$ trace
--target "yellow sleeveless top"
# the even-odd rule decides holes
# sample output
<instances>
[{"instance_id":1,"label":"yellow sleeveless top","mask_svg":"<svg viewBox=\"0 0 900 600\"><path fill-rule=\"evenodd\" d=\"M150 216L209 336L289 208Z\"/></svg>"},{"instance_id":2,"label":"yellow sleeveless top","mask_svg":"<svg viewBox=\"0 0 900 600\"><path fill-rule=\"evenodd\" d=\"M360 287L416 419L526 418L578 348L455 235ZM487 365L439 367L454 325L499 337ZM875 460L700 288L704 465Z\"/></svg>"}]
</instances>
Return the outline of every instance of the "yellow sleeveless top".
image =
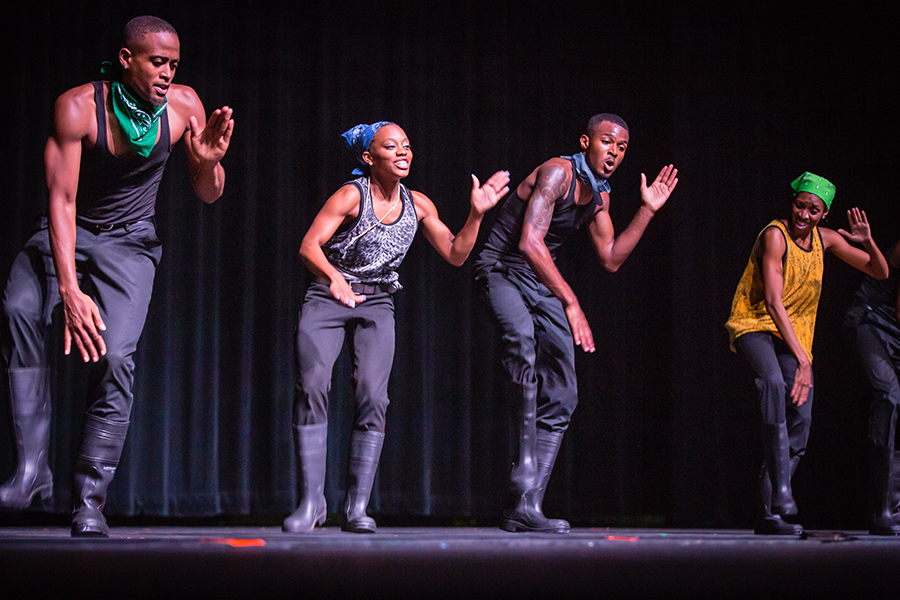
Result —
<instances>
[{"instance_id":1,"label":"yellow sleeveless top","mask_svg":"<svg viewBox=\"0 0 900 600\"><path fill-rule=\"evenodd\" d=\"M818 305L821 293L824 249L818 227L813 230L811 250L806 250L797 245L790 236L785 226L779 220L773 220L763 231L773 226L781 230L786 242L786 256L784 262L784 280L782 300L797 338L811 360L811 351ZM731 348L734 352L734 340L745 333L759 331L769 332L780 337L777 327L765 308L762 268L753 251L734 295L730 317L725 326L729 333Z\"/></svg>"}]
</instances>

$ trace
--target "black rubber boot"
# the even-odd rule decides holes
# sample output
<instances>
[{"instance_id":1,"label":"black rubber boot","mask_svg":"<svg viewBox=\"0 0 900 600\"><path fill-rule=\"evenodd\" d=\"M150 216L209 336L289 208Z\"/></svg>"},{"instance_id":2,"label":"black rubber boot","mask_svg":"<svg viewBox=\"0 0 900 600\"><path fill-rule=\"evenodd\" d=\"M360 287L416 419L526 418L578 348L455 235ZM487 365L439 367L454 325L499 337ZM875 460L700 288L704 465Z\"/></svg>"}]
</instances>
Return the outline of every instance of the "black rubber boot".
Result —
<instances>
[{"instance_id":1,"label":"black rubber boot","mask_svg":"<svg viewBox=\"0 0 900 600\"><path fill-rule=\"evenodd\" d=\"M283 531L293 533L306 533L312 531L314 527L325 523L327 508L324 492L324 484L326 473L327 433L327 423L292 427L298 464L298 478L300 486L300 501L297 509L283 521Z\"/></svg>"},{"instance_id":2,"label":"black rubber boot","mask_svg":"<svg viewBox=\"0 0 900 600\"><path fill-rule=\"evenodd\" d=\"M0 489L0 506L17 509L27 508L38 494L42 500L50 499L53 491L53 478L48 462L51 416L51 405L49 395L49 368L15 368L8 371L12 423L17 452L17 471Z\"/></svg>"},{"instance_id":3,"label":"black rubber boot","mask_svg":"<svg viewBox=\"0 0 900 600\"><path fill-rule=\"evenodd\" d=\"M790 477L790 449L788 433L786 423L775 425L763 425L763 435L765 459L772 488L772 492L770 508L773 514L782 515L795 515L797 511L797 506L792 496Z\"/></svg>"},{"instance_id":4,"label":"black rubber boot","mask_svg":"<svg viewBox=\"0 0 900 600\"><path fill-rule=\"evenodd\" d=\"M536 438L536 451L535 455L538 471L538 480L539 488L535 496L535 507L538 513L542 513L542 503L555 463L564 434L560 432L550 432L538 428ZM558 532L569 531L571 525L564 519L548 519L548 527Z\"/></svg>"},{"instance_id":5,"label":"black rubber boot","mask_svg":"<svg viewBox=\"0 0 900 600\"><path fill-rule=\"evenodd\" d=\"M892 467L893 449L874 446L870 448L871 458L871 472L870 476L871 486L870 501L872 505L869 533L873 535L900 535L900 525L894 520L892 498L894 485Z\"/></svg>"},{"instance_id":6,"label":"black rubber boot","mask_svg":"<svg viewBox=\"0 0 900 600\"><path fill-rule=\"evenodd\" d=\"M522 410L519 416L518 457L512 468L510 509L504 512L504 521L500 528L510 532L528 532L569 533L569 523L564 520L546 518L542 511L542 500L563 434L554 435L547 432L541 432L541 442L538 443L538 432L536 428L536 390L524 388Z\"/></svg>"},{"instance_id":7,"label":"black rubber boot","mask_svg":"<svg viewBox=\"0 0 900 600\"><path fill-rule=\"evenodd\" d=\"M761 470L760 481L761 514L756 521L755 531L756 535L802 535L803 529L802 525L786 522L779 514L773 514L771 510L772 487L771 478L765 461ZM801 457L796 456L790 459L790 474L792 478Z\"/></svg>"},{"instance_id":8,"label":"black rubber boot","mask_svg":"<svg viewBox=\"0 0 900 600\"><path fill-rule=\"evenodd\" d=\"M76 498L71 527L71 536L76 537L88 536L95 537L109 537L109 528L101 509L105 506L108 487L113 478L122 453L129 423L125 422L118 422L87 414L84 420L81 448L74 467L74 484L73 492Z\"/></svg>"},{"instance_id":9,"label":"black rubber boot","mask_svg":"<svg viewBox=\"0 0 900 600\"><path fill-rule=\"evenodd\" d=\"M362 432L354 430L351 436L351 443L348 473L348 484L345 508L345 518L341 529L346 532L357 533L374 533L376 529L376 522L365 513L370 498L384 440L384 433L373 431Z\"/></svg>"},{"instance_id":10,"label":"black rubber boot","mask_svg":"<svg viewBox=\"0 0 900 600\"><path fill-rule=\"evenodd\" d=\"M891 460L892 477L891 507L893 518L900 524L900 451L895 450L892 454L892 462Z\"/></svg>"}]
</instances>

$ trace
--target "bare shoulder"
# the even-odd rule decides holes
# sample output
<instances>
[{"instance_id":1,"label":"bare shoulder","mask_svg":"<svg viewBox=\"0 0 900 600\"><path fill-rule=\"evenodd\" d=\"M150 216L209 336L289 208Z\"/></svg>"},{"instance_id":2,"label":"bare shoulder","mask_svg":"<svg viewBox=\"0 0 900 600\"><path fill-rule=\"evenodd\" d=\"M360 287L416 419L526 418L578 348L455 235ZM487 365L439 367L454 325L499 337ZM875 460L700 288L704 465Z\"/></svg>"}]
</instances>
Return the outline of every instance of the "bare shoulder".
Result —
<instances>
[{"instance_id":1,"label":"bare shoulder","mask_svg":"<svg viewBox=\"0 0 900 600\"><path fill-rule=\"evenodd\" d=\"M336 215L345 216L354 216L358 213L361 196L358 188L350 182L341 187L327 199L323 209Z\"/></svg>"},{"instance_id":2,"label":"bare shoulder","mask_svg":"<svg viewBox=\"0 0 900 600\"><path fill-rule=\"evenodd\" d=\"M759 238L765 248L772 246L785 246L784 232L774 225L767 225L760 235L759 233Z\"/></svg>"},{"instance_id":3,"label":"bare shoulder","mask_svg":"<svg viewBox=\"0 0 900 600\"><path fill-rule=\"evenodd\" d=\"M96 133L96 104L94 98L94 91L92 83L87 83L68 90L57 98L54 108L54 136L69 139L80 139Z\"/></svg>"},{"instance_id":4,"label":"bare shoulder","mask_svg":"<svg viewBox=\"0 0 900 600\"><path fill-rule=\"evenodd\" d=\"M535 171L539 178L550 178L557 179L562 177L568 180L571 173L570 164L568 160L560 157L554 157L541 164Z\"/></svg>"},{"instance_id":5,"label":"bare shoulder","mask_svg":"<svg viewBox=\"0 0 900 600\"><path fill-rule=\"evenodd\" d=\"M521 199L529 199L537 191L546 200L553 201L564 196L568 192L571 176L571 171L568 160L558 157L554 157L544 162L534 169L530 175L518 186L517 193Z\"/></svg>"},{"instance_id":6,"label":"bare shoulder","mask_svg":"<svg viewBox=\"0 0 900 600\"><path fill-rule=\"evenodd\" d=\"M167 95L171 135L173 143L177 141L188 128L192 115L196 119L199 125L204 125L206 119L203 104L194 89L186 85L172 84Z\"/></svg>"},{"instance_id":7,"label":"bare shoulder","mask_svg":"<svg viewBox=\"0 0 900 600\"><path fill-rule=\"evenodd\" d=\"M900 241L898 241L888 252L887 260L892 268L900 268Z\"/></svg>"},{"instance_id":8,"label":"bare shoulder","mask_svg":"<svg viewBox=\"0 0 900 600\"><path fill-rule=\"evenodd\" d=\"M769 225L760 233L754 246L754 253L758 259L762 259L766 255L779 258L783 256L786 249L786 242L784 234L779 228L774 225Z\"/></svg>"},{"instance_id":9,"label":"bare shoulder","mask_svg":"<svg viewBox=\"0 0 900 600\"><path fill-rule=\"evenodd\" d=\"M844 238L835 231L829 228L821 227L817 227L820 234L824 249L827 250L831 248L835 245L844 242Z\"/></svg>"},{"instance_id":10,"label":"bare shoulder","mask_svg":"<svg viewBox=\"0 0 900 600\"><path fill-rule=\"evenodd\" d=\"M203 105L196 91L191 86L176 84L172 84L167 95L170 107L181 115L188 116L196 114L197 111L203 112Z\"/></svg>"},{"instance_id":11,"label":"bare shoulder","mask_svg":"<svg viewBox=\"0 0 900 600\"><path fill-rule=\"evenodd\" d=\"M433 202L425 194L411 189L410 191L419 221L430 215L436 214L437 210Z\"/></svg>"}]
</instances>

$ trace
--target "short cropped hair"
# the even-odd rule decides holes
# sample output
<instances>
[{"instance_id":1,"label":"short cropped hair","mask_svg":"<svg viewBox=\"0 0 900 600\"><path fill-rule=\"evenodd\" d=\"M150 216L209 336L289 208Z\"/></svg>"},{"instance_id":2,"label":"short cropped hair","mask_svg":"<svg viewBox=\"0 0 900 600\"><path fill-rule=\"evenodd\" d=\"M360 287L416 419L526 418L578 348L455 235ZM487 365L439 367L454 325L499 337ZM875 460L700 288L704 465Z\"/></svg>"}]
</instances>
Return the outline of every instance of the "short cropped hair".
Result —
<instances>
[{"instance_id":1,"label":"short cropped hair","mask_svg":"<svg viewBox=\"0 0 900 600\"><path fill-rule=\"evenodd\" d=\"M128 48L130 44L139 43L147 34L158 33L168 33L178 37L177 33L173 26L164 20L154 16L140 16L132 19L125 25L123 32L123 46Z\"/></svg>"},{"instance_id":2,"label":"short cropped hair","mask_svg":"<svg viewBox=\"0 0 900 600\"><path fill-rule=\"evenodd\" d=\"M604 121L612 123L621 127L629 132L629 128L623 119L617 115L609 113L602 113L592 116L588 122L587 130L588 134L592 132Z\"/></svg>"}]
</instances>

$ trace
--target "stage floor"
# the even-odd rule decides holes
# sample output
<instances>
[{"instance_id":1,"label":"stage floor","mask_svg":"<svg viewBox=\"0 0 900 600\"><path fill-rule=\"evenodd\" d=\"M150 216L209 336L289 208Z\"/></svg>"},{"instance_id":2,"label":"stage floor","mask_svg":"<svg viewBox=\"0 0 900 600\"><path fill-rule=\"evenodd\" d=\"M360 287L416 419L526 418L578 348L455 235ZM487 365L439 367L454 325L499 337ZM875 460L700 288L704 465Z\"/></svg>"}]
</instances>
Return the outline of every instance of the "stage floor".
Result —
<instances>
[{"instance_id":1,"label":"stage floor","mask_svg":"<svg viewBox=\"0 0 900 600\"><path fill-rule=\"evenodd\" d=\"M325 527L306 535L285 534L276 527L113 527L110 539L71 539L67 527L0 527L0 598L24 597L97 598L491 598L644 597L737 598L783 597L820 599L838 597L897 598L900 594L900 538L871 536L859 531L812 531L805 539L763 536L744 530L576 529L566 535L508 533L494 528L386 527L371 535L345 534L336 527Z\"/></svg>"}]
</instances>

